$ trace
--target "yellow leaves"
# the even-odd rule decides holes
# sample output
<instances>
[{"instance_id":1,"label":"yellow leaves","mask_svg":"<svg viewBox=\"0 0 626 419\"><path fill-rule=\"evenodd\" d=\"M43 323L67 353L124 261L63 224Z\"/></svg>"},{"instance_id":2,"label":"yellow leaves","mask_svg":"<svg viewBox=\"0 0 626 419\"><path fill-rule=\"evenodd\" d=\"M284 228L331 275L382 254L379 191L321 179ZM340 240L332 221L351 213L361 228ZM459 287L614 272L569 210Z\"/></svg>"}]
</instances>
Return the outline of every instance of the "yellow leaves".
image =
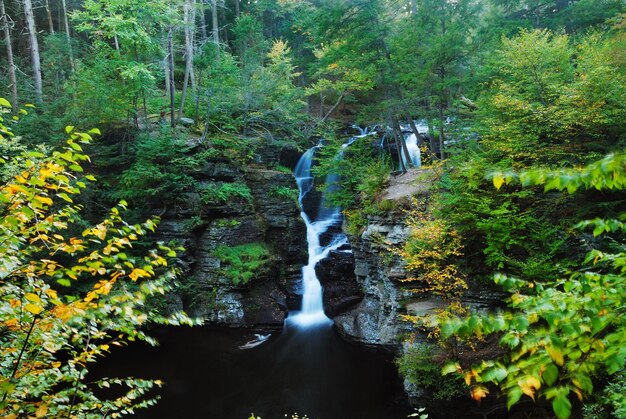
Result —
<instances>
[{"instance_id":1,"label":"yellow leaves","mask_svg":"<svg viewBox=\"0 0 626 419\"><path fill-rule=\"evenodd\" d=\"M503 184L504 184L505 180L504 176L501 174L494 174L492 180L494 185L497 190L499 190Z\"/></svg>"},{"instance_id":2,"label":"yellow leaves","mask_svg":"<svg viewBox=\"0 0 626 419\"><path fill-rule=\"evenodd\" d=\"M129 275L130 278L134 281L135 281L139 278L144 277L151 277L150 273L144 270L139 268L134 268Z\"/></svg>"},{"instance_id":3,"label":"yellow leaves","mask_svg":"<svg viewBox=\"0 0 626 419\"><path fill-rule=\"evenodd\" d=\"M36 418L41 418L45 417L48 411L48 406L44 404L43 404L39 406L35 413Z\"/></svg>"},{"instance_id":4,"label":"yellow leaves","mask_svg":"<svg viewBox=\"0 0 626 419\"><path fill-rule=\"evenodd\" d=\"M33 197L34 201L41 203L42 205L46 205L48 206L53 204L53 200L46 196L44 196L38 195Z\"/></svg>"},{"instance_id":5,"label":"yellow leaves","mask_svg":"<svg viewBox=\"0 0 626 419\"><path fill-rule=\"evenodd\" d=\"M563 366L564 362L564 359L563 352L559 349L552 346L547 346L546 349L551 359L559 366Z\"/></svg>"},{"instance_id":6,"label":"yellow leaves","mask_svg":"<svg viewBox=\"0 0 626 419\"><path fill-rule=\"evenodd\" d=\"M489 394L489 390L486 388L482 386L477 386L471 389L471 395L472 399L478 402L479 402Z\"/></svg>"},{"instance_id":7,"label":"yellow leaves","mask_svg":"<svg viewBox=\"0 0 626 419\"><path fill-rule=\"evenodd\" d=\"M534 400L535 392L541 387L541 383L539 379L533 376L526 376L518 381L518 385L524 394L528 395L530 397Z\"/></svg>"},{"instance_id":8,"label":"yellow leaves","mask_svg":"<svg viewBox=\"0 0 626 419\"><path fill-rule=\"evenodd\" d=\"M24 309L34 315L38 315L39 314L43 311L43 307L41 305L29 303L24 306Z\"/></svg>"},{"instance_id":9,"label":"yellow leaves","mask_svg":"<svg viewBox=\"0 0 626 419\"><path fill-rule=\"evenodd\" d=\"M25 294L25 299L34 303L39 303L41 300L39 296L33 293L29 293Z\"/></svg>"}]
</instances>

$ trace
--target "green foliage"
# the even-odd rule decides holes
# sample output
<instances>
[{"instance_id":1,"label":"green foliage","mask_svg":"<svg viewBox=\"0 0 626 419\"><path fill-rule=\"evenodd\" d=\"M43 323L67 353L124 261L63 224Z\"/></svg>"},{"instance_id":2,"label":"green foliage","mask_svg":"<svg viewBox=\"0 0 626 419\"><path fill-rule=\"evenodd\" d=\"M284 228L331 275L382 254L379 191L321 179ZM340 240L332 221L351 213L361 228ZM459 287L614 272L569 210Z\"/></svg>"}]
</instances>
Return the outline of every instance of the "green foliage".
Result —
<instances>
[{"instance_id":1,"label":"green foliage","mask_svg":"<svg viewBox=\"0 0 626 419\"><path fill-rule=\"evenodd\" d=\"M119 175L117 188L111 190L112 199L123 199L127 200L137 207L152 208L182 203L187 201L185 194L191 191L197 183L189 173L200 165L204 156L202 152L194 154L189 153L189 148L182 139L168 128L164 127L160 132L141 134L131 146L130 167ZM116 179L108 180L113 183Z\"/></svg>"},{"instance_id":2,"label":"green foliage","mask_svg":"<svg viewBox=\"0 0 626 419\"><path fill-rule=\"evenodd\" d=\"M269 191L269 195L274 197L292 200L297 204L299 193L297 189L284 186L272 186Z\"/></svg>"},{"instance_id":3,"label":"green foliage","mask_svg":"<svg viewBox=\"0 0 626 419\"><path fill-rule=\"evenodd\" d=\"M232 200L238 201L242 201L249 204L252 203L252 197L250 189L243 183L212 183L202 187L201 192L201 201L205 204L219 205L227 203Z\"/></svg>"},{"instance_id":4,"label":"green foliage","mask_svg":"<svg viewBox=\"0 0 626 419\"><path fill-rule=\"evenodd\" d=\"M502 48L491 64L493 74L489 86L479 103L481 130L485 144L494 155L494 160L504 158L511 159L516 169L537 162L562 164L564 160L574 163L581 160L580 153L597 152L605 153L624 140L623 128L619 121L626 117L626 106L619 98L626 94L626 75L622 64L614 58L613 53L623 47L623 41L618 38L605 39L597 34L589 35L572 48L568 35L555 35L548 31L524 31L518 36L503 40Z\"/></svg>"},{"instance_id":5,"label":"green foliage","mask_svg":"<svg viewBox=\"0 0 626 419\"><path fill-rule=\"evenodd\" d=\"M467 319L455 319L447 321L442 325L442 337L501 333L500 343L510 351L506 359L495 361L486 361L464 373L467 383L473 383L479 394L485 391L483 383L496 383L508 396L509 406L517 403L524 394L532 398L540 396L552 401L553 410L560 419L570 417L572 407L569 397L574 393L581 400L592 393L594 386L593 379L601 374L614 375L622 369L626 361L626 322L622 312L625 304L626 291L623 271L626 264L626 249L621 241L626 231L622 222L623 214L619 220L594 219L579 223L578 228L593 228L593 234L600 239L604 238L604 247L591 250L582 265L565 279L528 281L501 275L495 276L495 282L512 294L507 301L510 311L487 315L473 315ZM623 190L625 184L624 153L609 156L582 169L567 171L531 170L518 174L495 174L493 178L496 186L501 185L500 179L521 180L524 185L544 185L545 189L568 190L571 194L582 188L614 189Z\"/></svg>"},{"instance_id":6,"label":"green foliage","mask_svg":"<svg viewBox=\"0 0 626 419\"><path fill-rule=\"evenodd\" d=\"M583 411L584 417L590 419L605 419L620 418L626 416L626 373L623 369L619 373L615 374L600 394L596 394L594 403L585 404Z\"/></svg>"},{"instance_id":7,"label":"green foliage","mask_svg":"<svg viewBox=\"0 0 626 419\"><path fill-rule=\"evenodd\" d=\"M439 401L452 400L464 394L465 390L463 381L457 377L441 377L441 366L433 360L436 356L435 348L431 345L425 344L419 344L411 347L404 352L396 361L399 371L403 377L413 385L432 394L432 398Z\"/></svg>"},{"instance_id":8,"label":"green foliage","mask_svg":"<svg viewBox=\"0 0 626 419\"><path fill-rule=\"evenodd\" d=\"M221 272L236 285L245 285L258 276L272 261L270 250L265 243L250 243L237 246L231 246L221 245L217 247L213 253L216 257L220 259L222 266Z\"/></svg>"},{"instance_id":9,"label":"green foliage","mask_svg":"<svg viewBox=\"0 0 626 419\"><path fill-rule=\"evenodd\" d=\"M316 153L318 165L313 168L314 173L320 178L333 174L334 182L330 185L326 185L326 198L329 204L341 207L347 216L348 230L360 234L360 230L364 225L367 215L379 215L387 213L394 208L390 202L379 199L379 195L387 185L390 166L386 160L382 160L378 154L373 152L367 137L359 139L343 151L340 143L335 139L328 140L325 146L320 148ZM356 221L356 225L350 226L351 221ZM337 157L341 151L341 158Z\"/></svg>"},{"instance_id":10,"label":"green foliage","mask_svg":"<svg viewBox=\"0 0 626 419\"><path fill-rule=\"evenodd\" d=\"M74 202L93 175L82 177L82 163L90 159L82 151L82 147L98 129L83 134L67 126L68 139L64 148L48 154L31 152L12 158L14 166L21 169L18 175L0 185L0 275L0 414L4 417L100 417L105 410L110 417L118 417L154 404L157 399L147 393L162 383L158 380L145 380L134 378L103 378L86 380L90 365L110 352L112 348L136 340L157 343L145 331L149 325L191 323L181 312L167 319L149 308L149 300L170 290L175 276L166 259L177 254L162 244L144 254L131 254L133 243L155 229L157 219L134 225L126 223L120 215L125 203L112 208L104 220L74 236L71 232L79 227L81 207ZM121 390L119 397L111 400L100 398L94 388L113 387ZM1 142L9 141L10 129L0 122Z\"/></svg>"}]
</instances>

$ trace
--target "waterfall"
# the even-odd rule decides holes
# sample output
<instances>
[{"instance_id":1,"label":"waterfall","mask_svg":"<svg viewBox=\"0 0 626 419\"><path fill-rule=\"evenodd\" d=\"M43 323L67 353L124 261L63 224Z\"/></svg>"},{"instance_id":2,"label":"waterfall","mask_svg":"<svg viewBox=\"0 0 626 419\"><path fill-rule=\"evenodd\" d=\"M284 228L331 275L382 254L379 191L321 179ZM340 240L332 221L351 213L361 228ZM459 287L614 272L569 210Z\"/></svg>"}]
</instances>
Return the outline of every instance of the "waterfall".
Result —
<instances>
[{"instance_id":1,"label":"waterfall","mask_svg":"<svg viewBox=\"0 0 626 419\"><path fill-rule=\"evenodd\" d=\"M411 162L415 167L419 167L421 164L421 153L418 144L416 135L412 132L405 140L406 145ZM406 157L404 153L400 153L400 154L405 165L407 165Z\"/></svg>"},{"instance_id":2,"label":"waterfall","mask_svg":"<svg viewBox=\"0 0 626 419\"><path fill-rule=\"evenodd\" d=\"M325 194L338 188L338 176L330 173L326 179L326 190L321 199L320 206L316 220L312 220L304 210L303 199L313 188L314 182L311 170L314 154L321 145L316 145L303 154L294 170L294 175L299 188L299 201L301 208L301 216L306 226L308 249L308 264L302 268L302 281L303 287L302 308L300 312L288 317L287 322L300 327L305 327L332 324L332 320L325 315L323 308L323 298L322 287L315 271L316 264L326 258L333 251L348 243L347 238L343 233L335 234L329 244L325 246L320 245L320 238L330 227L335 226L341 221L341 215L340 208L328 205L325 198ZM369 135L366 130L361 130L361 134L350 138L342 147L336 158L342 158L345 149L359 138Z\"/></svg>"},{"instance_id":3,"label":"waterfall","mask_svg":"<svg viewBox=\"0 0 626 419\"><path fill-rule=\"evenodd\" d=\"M418 144L416 133L412 133L406 137L405 141L411 162L415 167L421 167L421 153ZM416 128L420 135L428 134L428 126L425 121L413 121ZM404 153L400 153L401 158L405 165L407 165L407 161ZM411 126L402 126L403 131L411 129Z\"/></svg>"}]
</instances>

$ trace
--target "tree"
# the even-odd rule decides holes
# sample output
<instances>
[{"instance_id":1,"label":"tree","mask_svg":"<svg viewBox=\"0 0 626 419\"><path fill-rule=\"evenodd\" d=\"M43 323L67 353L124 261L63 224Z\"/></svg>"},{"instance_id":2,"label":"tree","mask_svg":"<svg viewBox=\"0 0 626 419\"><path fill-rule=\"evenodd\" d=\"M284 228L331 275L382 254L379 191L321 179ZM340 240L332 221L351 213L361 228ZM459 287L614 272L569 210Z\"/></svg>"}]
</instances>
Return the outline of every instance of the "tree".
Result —
<instances>
[{"instance_id":1,"label":"tree","mask_svg":"<svg viewBox=\"0 0 626 419\"><path fill-rule=\"evenodd\" d=\"M121 218L124 202L112 209L103 221L79 233L80 207L74 201L86 185L79 177L82 171L81 163L88 160L80 144L88 142L97 130L82 134L67 126L68 139L66 147L50 154L27 152L10 162L18 174L0 186L0 273L0 413L4 417L34 416L39 417L85 417L118 416L155 403L155 398L144 398L150 389L161 384L159 380L144 380L132 378L86 378L90 365L113 348L137 339L155 343L145 332L145 325L191 323L182 312L167 319L151 308L150 300L170 289L175 272L167 267L167 256L175 256L174 250L161 246L146 253L132 251L132 244L155 228L156 219L149 220L140 225L130 225ZM112 387L125 389L117 399L107 400L97 395L96 388ZM10 128L0 123L0 143L14 141ZM0 107L9 103L0 97Z\"/></svg>"},{"instance_id":2,"label":"tree","mask_svg":"<svg viewBox=\"0 0 626 419\"><path fill-rule=\"evenodd\" d=\"M4 39L6 44L7 56L11 94L11 103L15 113L18 108L18 103L17 82L11 39L11 25L5 9L4 0L0 0L0 25L2 26L4 33Z\"/></svg>"},{"instance_id":3,"label":"tree","mask_svg":"<svg viewBox=\"0 0 626 419\"><path fill-rule=\"evenodd\" d=\"M35 91L35 96L37 103L42 104L43 100L42 79L39 46L37 38L37 34L32 5L31 0L23 0L23 4L29 36L29 41L31 53L31 61Z\"/></svg>"},{"instance_id":4,"label":"tree","mask_svg":"<svg viewBox=\"0 0 626 419\"><path fill-rule=\"evenodd\" d=\"M494 333L501 334L500 344L507 349L507 357L499 360L488 360L464 370L459 364L449 364L443 371L447 373L458 372L464 376L467 384L473 386L472 394L477 401L489 392L485 385L491 383L496 385L507 394L509 408L524 395L534 399L539 396L552 401L553 410L560 419L570 417L572 407L569 395L574 395L581 400L590 395L594 387L594 378L601 374L615 375L624 367L626 360L626 317L623 312L626 305L626 284L624 273L626 262L626 248L623 243L626 225L620 219L607 219L597 218L580 222L576 227L583 229L592 228L594 237L601 239L587 255L583 265L563 279L548 281L541 279L526 281L502 275L495 276L494 281L512 294L507 301L510 310L494 314L475 314L466 319L445 320L441 327L443 339L455 335L463 338L474 335L479 337ZM611 154L599 161L583 168L557 171L536 169L518 173L493 173L493 184L499 189L503 184L520 183L525 186L543 185L546 191L557 190L572 193L585 189L610 190L623 191L626 187L626 153ZM620 404L626 404L626 397L622 394Z\"/></svg>"},{"instance_id":5,"label":"tree","mask_svg":"<svg viewBox=\"0 0 626 419\"><path fill-rule=\"evenodd\" d=\"M580 151L608 153L623 137L623 131L616 119L626 117L626 109L619 96L626 94L626 72L614 53L624 47L619 37L608 37L595 34L588 36L572 46L570 37L566 35L556 35L546 30L523 31L517 36L503 39L501 48L494 57L490 67L492 74L489 86L479 101L480 129L486 148L492 151L495 162L505 157L511 159L516 168L525 167L535 162L559 162L565 158L576 161L587 154ZM551 149L551 154L539 150Z\"/></svg>"},{"instance_id":6,"label":"tree","mask_svg":"<svg viewBox=\"0 0 626 419\"><path fill-rule=\"evenodd\" d=\"M185 0L184 6L185 44L185 72L179 109L178 116L179 121L183 114L188 84L190 79L195 94L195 88L195 77L193 68L194 52L195 14L195 0Z\"/></svg>"},{"instance_id":7,"label":"tree","mask_svg":"<svg viewBox=\"0 0 626 419\"><path fill-rule=\"evenodd\" d=\"M115 108L110 110L127 117L136 127L139 123L139 108L143 108L144 118L147 118L147 99L155 89L155 76L152 70L152 62L161 61L165 55L157 39L175 18L175 13L166 0L149 1L145 0L138 1L120 0L105 2L86 0L80 11L76 11L72 15L76 30L88 34L92 40L92 53L90 63L85 62L79 73L74 75L76 95L84 101L90 99L95 102L116 103ZM100 88L95 98L93 89L79 90L83 86L92 84L88 79L94 76L99 77L103 71L111 75L111 79ZM84 112L84 107L79 105L76 112ZM99 124L111 121L95 120ZM92 107L87 107L89 111L96 110ZM122 94L114 94L115 89ZM110 92L102 87L108 87Z\"/></svg>"}]
</instances>

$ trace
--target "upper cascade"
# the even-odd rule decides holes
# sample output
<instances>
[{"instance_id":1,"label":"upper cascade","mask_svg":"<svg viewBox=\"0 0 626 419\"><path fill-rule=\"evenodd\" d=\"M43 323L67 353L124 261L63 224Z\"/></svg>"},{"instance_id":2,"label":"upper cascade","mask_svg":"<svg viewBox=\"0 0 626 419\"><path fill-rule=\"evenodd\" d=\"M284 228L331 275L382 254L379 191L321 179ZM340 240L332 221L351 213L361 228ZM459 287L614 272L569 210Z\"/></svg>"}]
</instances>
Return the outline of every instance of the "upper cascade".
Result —
<instances>
[{"instance_id":1,"label":"upper cascade","mask_svg":"<svg viewBox=\"0 0 626 419\"><path fill-rule=\"evenodd\" d=\"M317 145L306 151L300 159L294 170L294 175L299 188L299 201L302 209L301 216L305 223L307 231L308 255L308 264L302 268L303 297L301 311L287 318L287 322L301 328L316 326L328 326L332 324L332 320L325 315L323 304L323 290L315 271L316 264L326 258L333 251L338 249L348 243L347 237L341 232L334 234L327 246L320 245L320 237L332 227L338 225L341 221L341 212L339 207L328 205L326 198L326 194L338 188L338 175L329 174L325 180L326 186L325 191L322 195L316 220L312 220L303 205L304 198L312 189L314 185L314 177L310 174L315 151L322 145ZM365 130L361 130L361 134L350 138L342 147L336 158L342 158L344 150L356 140L369 134Z\"/></svg>"}]
</instances>

